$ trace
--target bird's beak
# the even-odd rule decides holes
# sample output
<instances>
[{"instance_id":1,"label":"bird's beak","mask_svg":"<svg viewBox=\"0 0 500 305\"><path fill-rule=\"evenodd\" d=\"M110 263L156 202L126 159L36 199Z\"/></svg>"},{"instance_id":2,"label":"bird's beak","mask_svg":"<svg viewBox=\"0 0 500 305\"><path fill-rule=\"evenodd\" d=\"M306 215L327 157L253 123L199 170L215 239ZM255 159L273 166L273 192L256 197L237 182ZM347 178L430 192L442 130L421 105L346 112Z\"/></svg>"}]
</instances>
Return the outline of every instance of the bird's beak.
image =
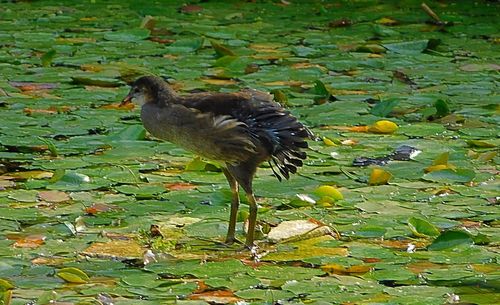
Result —
<instances>
[{"instance_id":1,"label":"bird's beak","mask_svg":"<svg viewBox=\"0 0 500 305\"><path fill-rule=\"evenodd\" d=\"M123 106L128 104L132 102L132 98L133 98L131 94L130 93L121 101L120 106Z\"/></svg>"}]
</instances>

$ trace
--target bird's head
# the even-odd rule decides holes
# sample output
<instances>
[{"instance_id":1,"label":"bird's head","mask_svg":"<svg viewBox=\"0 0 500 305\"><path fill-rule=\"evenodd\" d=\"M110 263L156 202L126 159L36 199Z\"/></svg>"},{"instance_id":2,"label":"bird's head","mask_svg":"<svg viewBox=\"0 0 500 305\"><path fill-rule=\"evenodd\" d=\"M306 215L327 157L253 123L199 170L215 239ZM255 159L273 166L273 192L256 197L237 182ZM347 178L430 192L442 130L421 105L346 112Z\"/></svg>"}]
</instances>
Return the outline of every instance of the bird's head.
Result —
<instances>
[{"instance_id":1,"label":"bird's head","mask_svg":"<svg viewBox=\"0 0 500 305\"><path fill-rule=\"evenodd\" d=\"M169 102L169 100L175 97L175 93L162 78L154 76L144 76L139 78L131 84L131 88L127 96L122 100L121 104L123 105L132 102L140 106L148 103L152 103L160 105L163 105Z\"/></svg>"}]
</instances>

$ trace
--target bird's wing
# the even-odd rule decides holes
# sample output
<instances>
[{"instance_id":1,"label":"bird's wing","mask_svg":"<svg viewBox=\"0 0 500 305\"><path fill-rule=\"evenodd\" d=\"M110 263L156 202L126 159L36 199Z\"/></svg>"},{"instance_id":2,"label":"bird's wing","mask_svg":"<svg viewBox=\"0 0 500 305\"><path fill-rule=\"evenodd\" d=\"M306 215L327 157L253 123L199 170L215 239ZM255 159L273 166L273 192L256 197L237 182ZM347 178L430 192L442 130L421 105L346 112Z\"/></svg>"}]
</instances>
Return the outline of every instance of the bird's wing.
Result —
<instances>
[{"instance_id":1,"label":"bird's wing","mask_svg":"<svg viewBox=\"0 0 500 305\"><path fill-rule=\"evenodd\" d=\"M169 140L193 152L210 159L232 163L237 163L245 160L255 152L256 147L251 134L249 132L246 124L229 115L206 112L180 104L175 104L170 106L169 114L164 118L160 118L161 121L169 121L168 133L175 133L175 135L169 135Z\"/></svg>"},{"instance_id":2,"label":"bird's wing","mask_svg":"<svg viewBox=\"0 0 500 305\"><path fill-rule=\"evenodd\" d=\"M185 97L183 101L184 105L198 110L202 113L211 113L217 116L221 116L241 127L248 140L253 143L261 156L262 162L268 158L278 180L282 177L288 179L290 172L294 173L303 164L302 160L306 158L306 153L301 150L308 147L306 139L311 137L312 133L283 107L277 103L272 101L272 96L263 92L248 89L241 92L235 93L201 94L195 94ZM279 170L274 171L273 164Z\"/></svg>"}]
</instances>

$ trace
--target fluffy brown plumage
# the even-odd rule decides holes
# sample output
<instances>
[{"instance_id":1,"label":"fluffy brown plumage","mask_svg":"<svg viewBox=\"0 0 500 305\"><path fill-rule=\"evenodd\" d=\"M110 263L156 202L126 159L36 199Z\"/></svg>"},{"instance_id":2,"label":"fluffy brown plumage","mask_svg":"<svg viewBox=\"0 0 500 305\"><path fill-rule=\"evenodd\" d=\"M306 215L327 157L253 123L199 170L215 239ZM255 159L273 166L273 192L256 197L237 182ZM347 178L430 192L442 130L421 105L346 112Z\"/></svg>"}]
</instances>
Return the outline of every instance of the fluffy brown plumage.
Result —
<instances>
[{"instance_id":1,"label":"fluffy brown plumage","mask_svg":"<svg viewBox=\"0 0 500 305\"><path fill-rule=\"evenodd\" d=\"M254 90L246 90L236 93L199 93L179 96L160 78L152 76L144 76L135 81L124 102L134 100L141 105L141 118L145 127L153 136L176 144L203 157L220 162L223 166L223 172L229 183L232 193L231 213L226 243L235 242L235 228L239 199L238 192L239 184L244 189L250 206L249 227L245 244L249 247L253 247L257 208L252 188L252 180L259 164L268 161L276 177L281 181L282 177L288 179L291 173L295 173L307 156L303 149L309 147L305 139L313 137L311 132L286 110L272 100L272 95Z\"/></svg>"}]
</instances>

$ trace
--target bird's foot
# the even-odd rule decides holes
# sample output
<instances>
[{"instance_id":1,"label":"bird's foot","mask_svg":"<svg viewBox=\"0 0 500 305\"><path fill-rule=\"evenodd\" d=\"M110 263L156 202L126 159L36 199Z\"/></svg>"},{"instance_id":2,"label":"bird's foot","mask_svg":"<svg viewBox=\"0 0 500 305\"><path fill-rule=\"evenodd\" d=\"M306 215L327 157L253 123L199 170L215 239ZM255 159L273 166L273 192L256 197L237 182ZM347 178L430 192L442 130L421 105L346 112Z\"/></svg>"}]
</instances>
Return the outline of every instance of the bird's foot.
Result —
<instances>
[{"instance_id":1,"label":"bird's foot","mask_svg":"<svg viewBox=\"0 0 500 305\"><path fill-rule=\"evenodd\" d=\"M234 243L239 244L243 244L242 242L235 237L233 236L228 236L225 241L225 244L228 245L233 245Z\"/></svg>"}]
</instances>

